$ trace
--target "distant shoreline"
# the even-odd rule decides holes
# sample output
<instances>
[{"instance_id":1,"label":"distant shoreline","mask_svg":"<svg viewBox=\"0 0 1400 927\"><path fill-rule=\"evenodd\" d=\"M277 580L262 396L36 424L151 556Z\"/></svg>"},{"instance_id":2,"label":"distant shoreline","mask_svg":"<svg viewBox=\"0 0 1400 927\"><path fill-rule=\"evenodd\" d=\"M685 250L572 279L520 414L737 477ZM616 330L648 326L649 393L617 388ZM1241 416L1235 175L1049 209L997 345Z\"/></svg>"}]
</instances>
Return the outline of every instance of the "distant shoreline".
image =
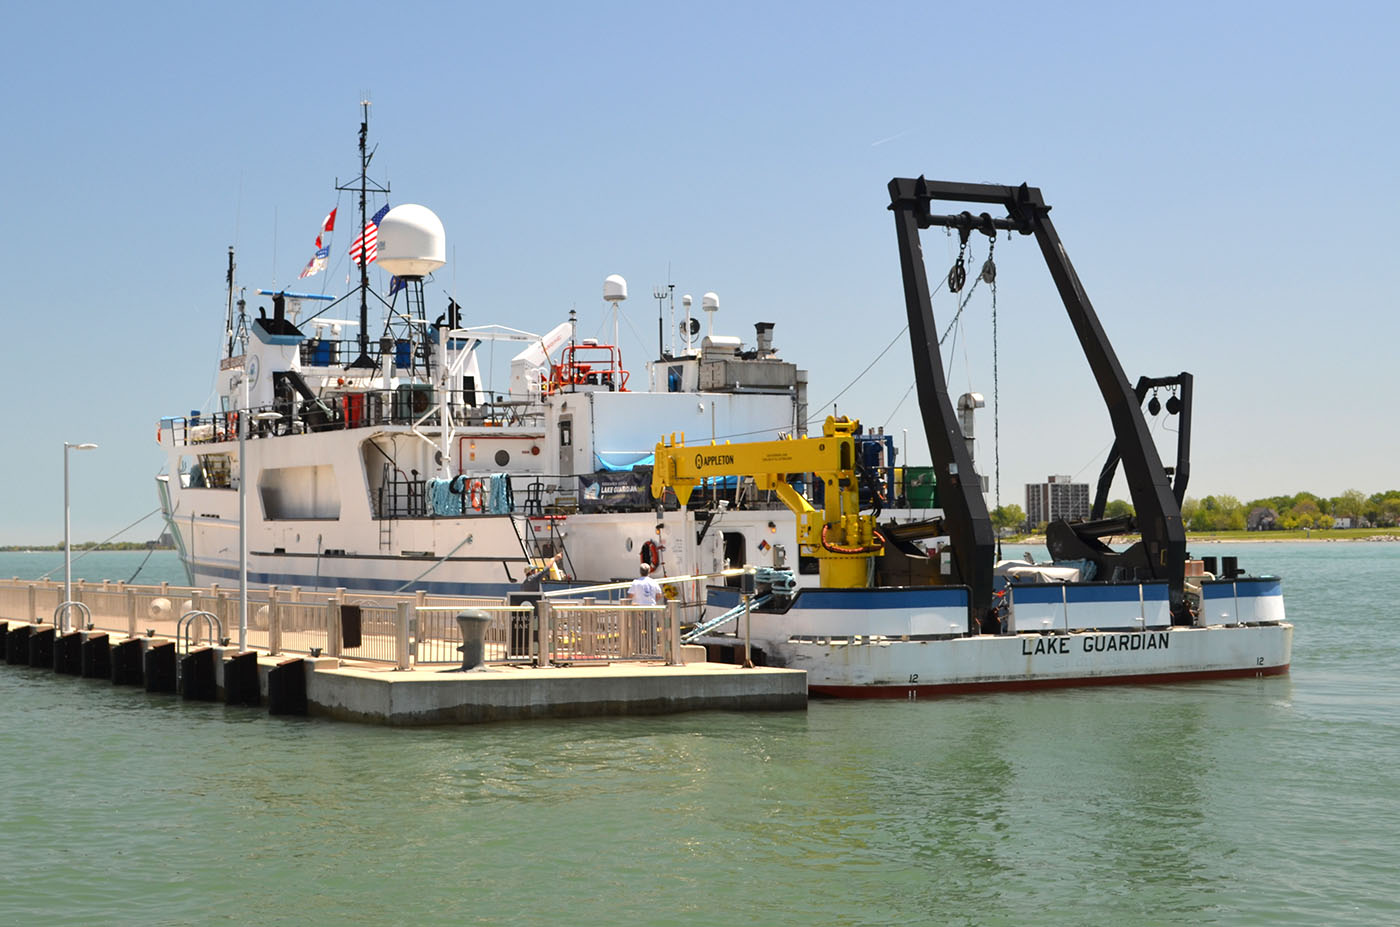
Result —
<instances>
[{"instance_id":1,"label":"distant shoreline","mask_svg":"<svg viewBox=\"0 0 1400 927\"><path fill-rule=\"evenodd\" d=\"M1187 533L1187 543L1254 544L1301 543L1313 544L1334 543L1400 542L1400 534L1376 534L1360 536L1326 536L1326 531L1319 531L1308 537L1271 537L1269 532L1252 532L1246 537L1203 533L1199 534ZM1001 542L1006 545L1023 544L1033 546L1045 546L1046 538L1041 534ZM1135 542L1137 536L1115 536L1102 539L1109 544L1122 544Z\"/></svg>"}]
</instances>

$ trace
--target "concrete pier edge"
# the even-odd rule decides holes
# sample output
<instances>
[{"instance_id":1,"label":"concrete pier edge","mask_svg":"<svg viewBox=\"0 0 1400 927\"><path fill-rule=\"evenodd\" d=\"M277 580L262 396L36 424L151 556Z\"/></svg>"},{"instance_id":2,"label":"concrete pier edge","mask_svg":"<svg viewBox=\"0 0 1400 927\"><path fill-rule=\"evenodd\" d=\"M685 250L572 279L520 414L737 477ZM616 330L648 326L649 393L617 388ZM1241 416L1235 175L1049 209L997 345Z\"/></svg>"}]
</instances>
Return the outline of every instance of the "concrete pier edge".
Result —
<instances>
[{"instance_id":1,"label":"concrete pier edge","mask_svg":"<svg viewBox=\"0 0 1400 927\"><path fill-rule=\"evenodd\" d=\"M238 653L237 648L215 647L211 649L215 680L214 698L225 699L225 671L233 658L255 656L259 700L268 705L269 678L279 666L285 674L300 664L305 683L304 712L312 716L353 722L397 726L456 725L522 720L655 715L708 710L805 710L808 701L805 671L761 667L755 668L695 661L700 648L686 648L685 663L630 662L554 667L489 665L465 672L441 665L400 671L341 664L337 658ZM143 685L150 691L174 692L175 641L159 637L117 638L103 630L78 632L82 644L106 643L114 684ZM46 642L53 637L53 628L9 620L7 643L30 644L34 635ZM121 668L132 663L147 671L145 680ZM197 698L210 698L202 683ZM119 648L134 657L119 658Z\"/></svg>"}]
</instances>

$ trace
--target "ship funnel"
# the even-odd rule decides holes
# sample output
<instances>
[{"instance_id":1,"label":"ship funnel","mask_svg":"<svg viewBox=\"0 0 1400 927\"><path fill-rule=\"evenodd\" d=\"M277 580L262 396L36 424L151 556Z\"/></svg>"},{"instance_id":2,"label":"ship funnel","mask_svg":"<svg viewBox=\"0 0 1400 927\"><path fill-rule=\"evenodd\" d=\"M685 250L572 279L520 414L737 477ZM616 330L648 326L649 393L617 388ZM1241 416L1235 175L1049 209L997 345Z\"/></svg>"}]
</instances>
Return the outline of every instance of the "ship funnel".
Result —
<instances>
[{"instance_id":1,"label":"ship funnel","mask_svg":"<svg viewBox=\"0 0 1400 927\"><path fill-rule=\"evenodd\" d=\"M772 332L775 323L768 322L760 322L755 324L756 334L756 345L757 351L761 356L773 353Z\"/></svg>"}]
</instances>

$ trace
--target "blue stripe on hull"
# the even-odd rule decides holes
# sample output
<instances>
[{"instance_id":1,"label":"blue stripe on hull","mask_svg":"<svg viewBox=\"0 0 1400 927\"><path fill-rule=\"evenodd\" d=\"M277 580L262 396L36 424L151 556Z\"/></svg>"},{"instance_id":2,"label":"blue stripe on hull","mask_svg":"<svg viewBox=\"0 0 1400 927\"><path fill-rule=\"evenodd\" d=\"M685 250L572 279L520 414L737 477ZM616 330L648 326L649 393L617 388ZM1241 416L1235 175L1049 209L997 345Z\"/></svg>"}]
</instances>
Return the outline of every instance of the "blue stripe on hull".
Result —
<instances>
[{"instance_id":1,"label":"blue stripe on hull","mask_svg":"<svg viewBox=\"0 0 1400 927\"><path fill-rule=\"evenodd\" d=\"M833 610L883 610L907 608L952 607L968 607L968 588L959 586L891 589L803 589L794 602L792 610L814 609Z\"/></svg>"},{"instance_id":2,"label":"blue stripe on hull","mask_svg":"<svg viewBox=\"0 0 1400 927\"><path fill-rule=\"evenodd\" d=\"M342 587L352 592L396 593L404 586L407 580L356 576L309 575L255 571L250 569L248 575L249 583L261 586L295 587L330 590ZM405 592L422 590L433 595L481 595L502 597L511 592L520 591L521 585L504 582L484 582L474 583L420 580L411 584ZM239 579L239 569L206 564L189 564L189 569L198 576L229 580L236 583Z\"/></svg>"}]
</instances>

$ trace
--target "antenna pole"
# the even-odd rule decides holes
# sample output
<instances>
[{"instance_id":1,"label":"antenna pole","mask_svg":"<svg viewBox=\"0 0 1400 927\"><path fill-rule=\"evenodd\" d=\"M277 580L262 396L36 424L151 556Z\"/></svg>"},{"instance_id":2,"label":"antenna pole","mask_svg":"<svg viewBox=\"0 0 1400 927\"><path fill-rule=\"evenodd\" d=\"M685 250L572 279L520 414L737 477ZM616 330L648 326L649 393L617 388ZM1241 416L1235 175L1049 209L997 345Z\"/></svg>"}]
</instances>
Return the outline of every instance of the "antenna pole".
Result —
<instances>
[{"instance_id":1,"label":"antenna pole","mask_svg":"<svg viewBox=\"0 0 1400 927\"><path fill-rule=\"evenodd\" d=\"M226 333L227 338L226 357L233 357L234 333L234 318L233 314L234 304L235 270L234 247L229 245L228 254L228 266L226 276L227 298Z\"/></svg>"},{"instance_id":2,"label":"antenna pole","mask_svg":"<svg viewBox=\"0 0 1400 927\"><path fill-rule=\"evenodd\" d=\"M361 165L359 199L359 209L360 213L359 226L362 236L367 223L367 144L368 110L369 104L367 100L362 102L363 114L358 143ZM368 313L367 302L368 282L367 255L362 247L360 262L360 323L358 337L361 359L367 358L368 346Z\"/></svg>"},{"instance_id":3,"label":"antenna pole","mask_svg":"<svg viewBox=\"0 0 1400 927\"><path fill-rule=\"evenodd\" d=\"M664 318L664 302L667 296L667 290L661 287L653 287L653 296L658 302L658 357L667 358L664 334L665 329ZM674 290L674 284L669 284L670 289Z\"/></svg>"},{"instance_id":4,"label":"antenna pole","mask_svg":"<svg viewBox=\"0 0 1400 927\"><path fill-rule=\"evenodd\" d=\"M360 157L360 172L357 179L345 185L336 185L336 191L358 192L359 202L359 226L362 236L368 222L367 197L369 192L381 193L387 196L389 189L388 185L370 181L367 170L374 153L367 148L369 100L364 98L361 102L362 108L362 122L359 130L358 145ZM376 365L369 357L368 314L368 300L369 284L368 263L362 248L360 262L360 311L358 341L359 355L349 367L375 367Z\"/></svg>"}]
</instances>

